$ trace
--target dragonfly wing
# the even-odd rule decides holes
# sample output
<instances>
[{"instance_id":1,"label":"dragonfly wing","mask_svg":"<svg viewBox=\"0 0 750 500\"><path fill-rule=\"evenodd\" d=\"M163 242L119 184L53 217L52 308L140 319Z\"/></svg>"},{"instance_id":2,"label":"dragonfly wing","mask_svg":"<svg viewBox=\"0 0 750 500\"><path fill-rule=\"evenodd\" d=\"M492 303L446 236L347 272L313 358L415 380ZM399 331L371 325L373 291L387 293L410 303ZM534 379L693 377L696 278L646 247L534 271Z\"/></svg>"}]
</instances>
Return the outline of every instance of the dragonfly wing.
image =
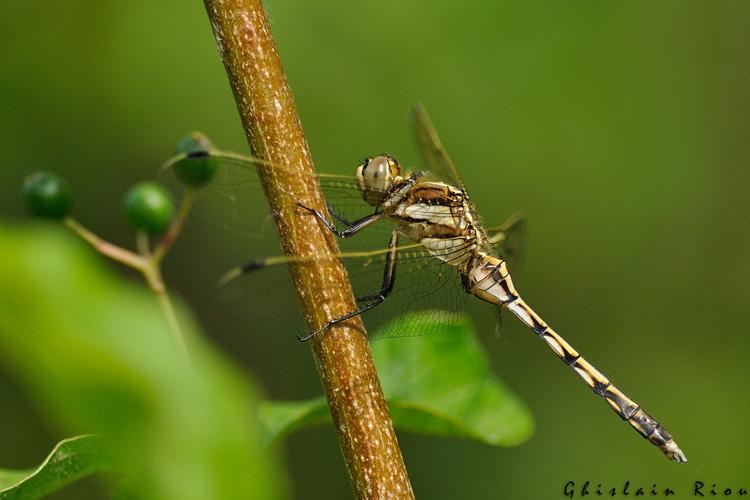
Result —
<instances>
[{"instance_id":1,"label":"dragonfly wing","mask_svg":"<svg viewBox=\"0 0 750 500\"><path fill-rule=\"evenodd\" d=\"M299 172L294 166L282 165L251 157L218 150L204 151L200 157L181 155L175 156L166 163L161 170L160 179L169 186L171 192L179 192L184 189L175 174L180 162L189 161L201 161L209 158L217 163L217 170L210 183L200 188L197 194L194 212L199 216L236 233L250 235L267 235L267 228L273 227L259 174L261 169L289 169L294 170L295 175L311 175ZM371 210L362 199L356 177L352 175L325 173L311 176L321 185L327 201L336 206L340 212L354 215L362 211Z\"/></svg>"},{"instance_id":2,"label":"dragonfly wing","mask_svg":"<svg viewBox=\"0 0 750 500\"><path fill-rule=\"evenodd\" d=\"M467 295L461 285L460 276L454 267L434 257L418 244L408 242L398 247L395 277L392 291L385 301L362 316L371 338L387 338L429 335L439 331L438 325L453 319L465 310ZM341 241L343 247L341 255L327 258L343 258L356 296L365 297L376 293L381 289L388 251L385 245L393 227L387 224L379 224L367 231L366 240L374 244L376 239L379 246L365 245L366 250L361 250L363 242L356 243L359 237ZM226 299L225 307L230 312L244 312L252 315L258 313L248 306L245 297L257 296L261 288L266 288L268 293L277 293L267 289L269 282L278 289L280 284L289 282L284 265L269 265L289 262L288 257L272 257L255 261L249 266L253 271L236 277L219 291ZM416 320L414 313L422 311L432 311L429 321ZM456 247L445 258L456 258L469 248ZM301 335L308 333L300 330L294 333Z\"/></svg>"},{"instance_id":3,"label":"dragonfly wing","mask_svg":"<svg viewBox=\"0 0 750 500\"><path fill-rule=\"evenodd\" d=\"M441 330L440 325L454 320L465 311L468 296L461 285L461 278L457 269L422 249L406 249L398 252L393 291L381 305L366 314L363 318L368 327L368 331L371 339L409 337L433 334ZM347 266L357 295L361 295L363 291L377 290L378 283L371 281L372 274L368 275L362 272L357 263L351 261ZM445 259L458 258L461 253L469 251L467 247L455 247ZM428 322L418 317L417 313L431 311ZM383 267L378 263L378 268Z\"/></svg>"},{"instance_id":4,"label":"dragonfly wing","mask_svg":"<svg viewBox=\"0 0 750 500\"><path fill-rule=\"evenodd\" d=\"M434 175L441 180L451 185L465 190L462 182L455 167L441 141L424 106L420 103L416 103L413 107L412 116L416 140L424 163L427 169Z\"/></svg>"},{"instance_id":5,"label":"dragonfly wing","mask_svg":"<svg viewBox=\"0 0 750 500\"><path fill-rule=\"evenodd\" d=\"M496 227L487 229L489 239L494 251L506 262L511 273L517 272L522 260L522 255L526 242L526 218L525 214L521 212L517 212L501 225Z\"/></svg>"}]
</instances>

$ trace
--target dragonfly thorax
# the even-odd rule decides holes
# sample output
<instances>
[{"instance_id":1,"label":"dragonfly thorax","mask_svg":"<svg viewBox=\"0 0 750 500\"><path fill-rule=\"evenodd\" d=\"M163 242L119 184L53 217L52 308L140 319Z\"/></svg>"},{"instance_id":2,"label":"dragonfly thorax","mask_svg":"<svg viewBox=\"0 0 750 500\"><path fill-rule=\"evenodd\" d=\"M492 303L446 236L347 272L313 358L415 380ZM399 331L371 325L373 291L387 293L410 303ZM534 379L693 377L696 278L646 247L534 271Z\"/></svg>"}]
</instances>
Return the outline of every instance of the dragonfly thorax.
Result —
<instances>
[{"instance_id":1,"label":"dragonfly thorax","mask_svg":"<svg viewBox=\"0 0 750 500\"><path fill-rule=\"evenodd\" d=\"M370 158L367 158L363 164L357 167L356 172L357 180L364 199L367 203L373 206L379 206L388 196L390 190L394 183L400 181L401 177L401 168L398 162L394 157L385 154Z\"/></svg>"},{"instance_id":2,"label":"dragonfly thorax","mask_svg":"<svg viewBox=\"0 0 750 500\"><path fill-rule=\"evenodd\" d=\"M420 244L433 256L463 271L471 257L485 245L486 237L475 215L472 204L462 189L437 181L428 180L423 176L409 176L409 181L394 187L392 197L384 203L384 212L394 222L399 233Z\"/></svg>"}]
</instances>

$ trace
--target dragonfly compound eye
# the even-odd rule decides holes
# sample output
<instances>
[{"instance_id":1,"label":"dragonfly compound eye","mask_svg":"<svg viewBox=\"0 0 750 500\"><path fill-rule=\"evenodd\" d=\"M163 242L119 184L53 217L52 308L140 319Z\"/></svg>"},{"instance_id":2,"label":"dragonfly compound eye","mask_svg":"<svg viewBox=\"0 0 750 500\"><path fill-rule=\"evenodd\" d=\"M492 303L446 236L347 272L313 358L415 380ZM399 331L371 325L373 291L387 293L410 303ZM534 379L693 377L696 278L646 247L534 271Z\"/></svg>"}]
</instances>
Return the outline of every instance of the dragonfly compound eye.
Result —
<instances>
[{"instance_id":1,"label":"dragonfly compound eye","mask_svg":"<svg viewBox=\"0 0 750 500\"><path fill-rule=\"evenodd\" d=\"M371 158L368 158L357 170L357 176L365 201L371 205L379 205L384 199L395 177L400 176L400 167L397 161L393 157L386 155L382 155Z\"/></svg>"}]
</instances>

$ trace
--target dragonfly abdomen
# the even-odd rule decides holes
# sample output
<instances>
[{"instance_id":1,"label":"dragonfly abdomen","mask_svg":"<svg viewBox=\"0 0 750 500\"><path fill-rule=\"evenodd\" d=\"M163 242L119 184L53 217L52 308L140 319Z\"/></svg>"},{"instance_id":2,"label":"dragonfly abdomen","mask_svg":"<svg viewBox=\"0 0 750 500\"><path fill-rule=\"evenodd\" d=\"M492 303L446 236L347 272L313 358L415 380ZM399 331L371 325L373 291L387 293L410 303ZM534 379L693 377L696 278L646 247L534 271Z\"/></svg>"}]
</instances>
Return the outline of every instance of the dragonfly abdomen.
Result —
<instances>
[{"instance_id":1,"label":"dragonfly abdomen","mask_svg":"<svg viewBox=\"0 0 750 500\"><path fill-rule=\"evenodd\" d=\"M686 457L666 430L636 403L615 386L601 373L582 357L578 352L550 327L520 297L513 284L505 262L501 259L479 252L468 264L465 274L464 280L467 291L486 301L508 309L541 338L560 359L574 370L595 393L602 397L615 412L632 426L638 433L660 449L667 457L676 462L687 462Z\"/></svg>"}]
</instances>

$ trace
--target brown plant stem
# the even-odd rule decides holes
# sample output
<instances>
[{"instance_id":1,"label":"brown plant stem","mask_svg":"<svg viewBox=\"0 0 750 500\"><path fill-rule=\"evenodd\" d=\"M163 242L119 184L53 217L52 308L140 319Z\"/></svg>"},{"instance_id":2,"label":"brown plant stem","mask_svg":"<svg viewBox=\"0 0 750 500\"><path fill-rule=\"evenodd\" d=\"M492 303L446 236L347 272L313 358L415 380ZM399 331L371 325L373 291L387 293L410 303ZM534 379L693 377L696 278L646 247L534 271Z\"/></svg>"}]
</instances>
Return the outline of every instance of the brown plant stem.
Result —
<instances>
[{"instance_id":1,"label":"brown plant stem","mask_svg":"<svg viewBox=\"0 0 750 500\"><path fill-rule=\"evenodd\" d=\"M249 143L256 156L268 161L297 167L293 169L263 168L261 177L286 255L322 257L338 251L335 237L323 230L314 217L298 209L296 202L325 211L325 204L319 188L312 175L314 171L308 147L269 27L267 18L260 0L204 0L207 11L230 82ZM367 341L365 329L360 318L353 318L316 337L310 342L355 493L358 498L414 498ZM339 259L313 258L290 265L290 269L308 330L314 330L331 318L352 311L356 306L346 271ZM312 452L309 460L316 460Z\"/></svg>"}]
</instances>

